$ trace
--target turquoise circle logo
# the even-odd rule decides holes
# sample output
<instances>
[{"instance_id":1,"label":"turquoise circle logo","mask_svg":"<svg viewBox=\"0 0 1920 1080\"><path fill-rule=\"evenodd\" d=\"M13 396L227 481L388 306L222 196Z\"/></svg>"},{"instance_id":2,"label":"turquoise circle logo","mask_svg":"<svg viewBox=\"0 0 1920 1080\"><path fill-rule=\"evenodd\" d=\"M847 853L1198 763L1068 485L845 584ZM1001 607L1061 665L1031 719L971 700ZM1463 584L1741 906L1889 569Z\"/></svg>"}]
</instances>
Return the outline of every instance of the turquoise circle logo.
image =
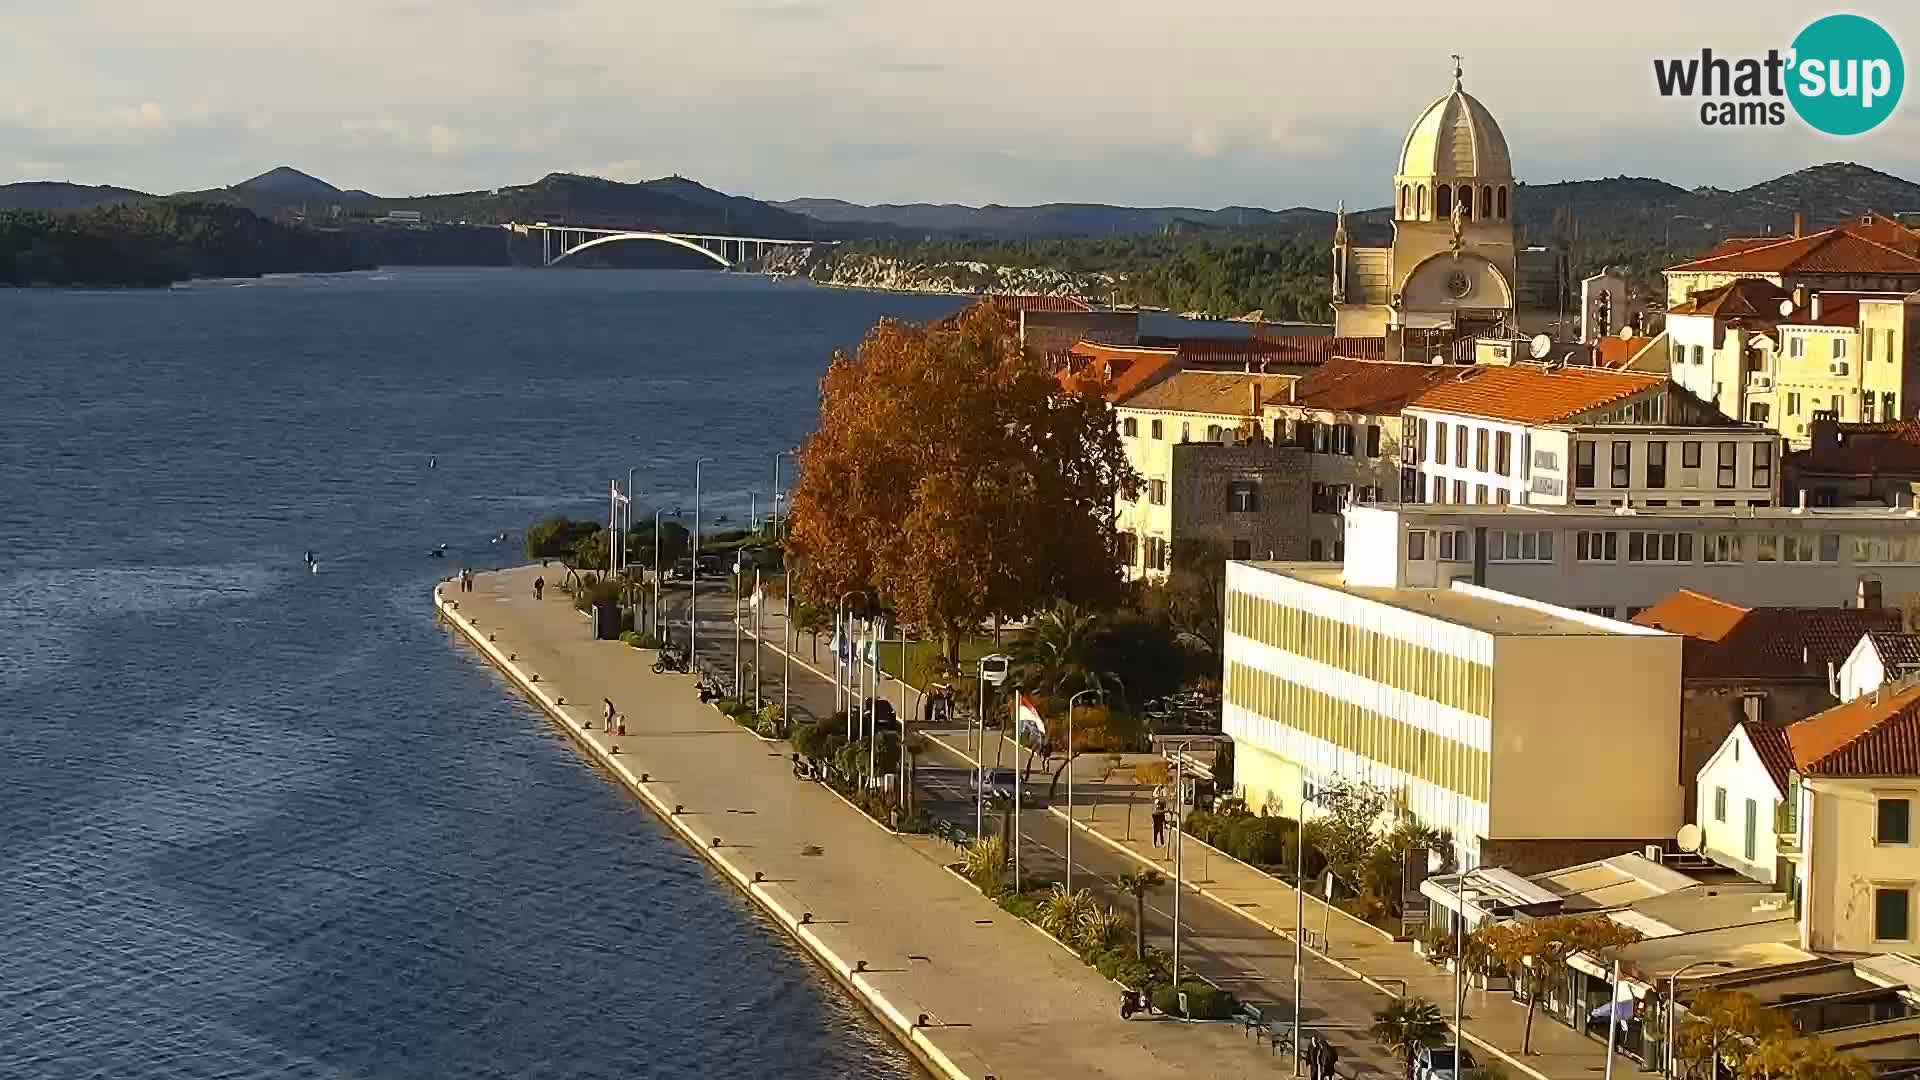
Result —
<instances>
[{"instance_id":1,"label":"turquoise circle logo","mask_svg":"<svg viewBox=\"0 0 1920 1080\"><path fill-rule=\"evenodd\" d=\"M1799 117L1813 128L1830 135L1851 136L1871 131L1890 116L1900 100L1904 84L1904 65L1898 45L1886 30L1871 19L1849 13L1823 17L1804 28L1792 42L1792 72L1788 81L1788 96Z\"/></svg>"}]
</instances>

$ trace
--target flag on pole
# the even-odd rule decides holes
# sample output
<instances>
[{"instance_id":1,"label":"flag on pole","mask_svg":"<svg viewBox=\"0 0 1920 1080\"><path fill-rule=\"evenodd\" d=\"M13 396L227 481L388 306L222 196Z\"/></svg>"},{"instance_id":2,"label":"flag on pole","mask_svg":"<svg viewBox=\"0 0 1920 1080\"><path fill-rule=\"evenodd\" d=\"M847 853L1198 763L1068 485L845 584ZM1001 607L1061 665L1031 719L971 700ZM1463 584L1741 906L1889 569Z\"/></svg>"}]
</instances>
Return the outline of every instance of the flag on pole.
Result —
<instances>
[{"instance_id":1,"label":"flag on pole","mask_svg":"<svg viewBox=\"0 0 1920 1080\"><path fill-rule=\"evenodd\" d=\"M1017 722L1020 726L1022 736L1037 742L1044 741L1046 732L1044 720L1033 698L1023 691L1018 694L1016 710Z\"/></svg>"}]
</instances>

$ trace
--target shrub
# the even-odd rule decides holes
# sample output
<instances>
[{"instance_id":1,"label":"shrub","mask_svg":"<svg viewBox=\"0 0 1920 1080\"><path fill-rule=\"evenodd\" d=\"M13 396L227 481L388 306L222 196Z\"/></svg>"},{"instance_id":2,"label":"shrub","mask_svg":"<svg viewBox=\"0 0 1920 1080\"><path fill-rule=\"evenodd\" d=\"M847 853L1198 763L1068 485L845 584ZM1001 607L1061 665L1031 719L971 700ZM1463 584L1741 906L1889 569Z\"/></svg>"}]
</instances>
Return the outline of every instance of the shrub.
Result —
<instances>
[{"instance_id":1,"label":"shrub","mask_svg":"<svg viewBox=\"0 0 1920 1080\"><path fill-rule=\"evenodd\" d=\"M1178 994L1184 992L1188 1000L1187 1016L1192 1019L1221 1020L1230 1018L1238 1009L1237 999L1232 992L1195 981L1180 983L1178 988L1166 984L1154 987L1152 998L1155 1009L1170 1015L1181 1015Z\"/></svg>"},{"instance_id":2,"label":"shrub","mask_svg":"<svg viewBox=\"0 0 1920 1080\"><path fill-rule=\"evenodd\" d=\"M963 875L986 895L995 896L1002 892L1007 865L1007 849L1003 841L996 835L977 839L969 843L963 853Z\"/></svg>"},{"instance_id":3,"label":"shrub","mask_svg":"<svg viewBox=\"0 0 1920 1080\"><path fill-rule=\"evenodd\" d=\"M995 897L996 903L1005 910L1029 922L1038 923L1040 912L1040 901L1027 894L1009 891L1001 893Z\"/></svg>"},{"instance_id":4,"label":"shrub","mask_svg":"<svg viewBox=\"0 0 1920 1080\"><path fill-rule=\"evenodd\" d=\"M1063 885L1055 884L1040 902L1037 922L1041 929L1058 939L1071 945L1077 943L1081 924L1087 914L1098 910L1097 903L1089 890L1082 889L1069 893Z\"/></svg>"},{"instance_id":5,"label":"shrub","mask_svg":"<svg viewBox=\"0 0 1920 1080\"><path fill-rule=\"evenodd\" d=\"M534 559L563 557L570 553L579 542L598 531L601 526L589 521L574 521L562 516L553 516L529 526L525 533L526 552L528 557Z\"/></svg>"},{"instance_id":6,"label":"shrub","mask_svg":"<svg viewBox=\"0 0 1920 1080\"><path fill-rule=\"evenodd\" d=\"M620 635L620 640L631 647L638 648L642 647L641 642L641 635L630 629L623 631Z\"/></svg>"}]
</instances>

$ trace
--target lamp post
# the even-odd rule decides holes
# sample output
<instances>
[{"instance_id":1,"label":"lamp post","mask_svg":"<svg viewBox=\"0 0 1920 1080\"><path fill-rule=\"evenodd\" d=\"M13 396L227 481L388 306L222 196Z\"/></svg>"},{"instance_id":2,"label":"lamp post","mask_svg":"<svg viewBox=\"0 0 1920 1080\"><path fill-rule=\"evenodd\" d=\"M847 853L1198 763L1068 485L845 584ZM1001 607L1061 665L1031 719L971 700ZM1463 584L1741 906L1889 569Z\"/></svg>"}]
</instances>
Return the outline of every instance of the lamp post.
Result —
<instances>
[{"instance_id":1,"label":"lamp post","mask_svg":"<svg viewBox=\"0 0 1920 1080\"><path fill-rule=\"evenodd\" d=\"M848 716L847 736L850 743L854 738L854 711L846 693L844 669L839 654L839 647L844 644L848 650L849 660L853 658L851 638L851 618L845 607L849 597L865 595L863 590L847 590L840 596L836 606L834 655L833 659L836 696L836 708L846 712Z\"/></svg>"},{"instance_id":2,"label":"lamp post","mask_svg":"<svg viewBox=\"0 0 1920 1080\"><path fill-rule=\"evenodd\" d=\"M782 490L780 484L780 461L782 457L797 457L797 449L783 449L773 454L772 509L773 537L777 542L780 538L780 508L782 504Z\"/></svg>"},{"instance_id":3,"label":"lamp post","mask_svg":"<svg viewBox=\"0 0 1920 1080\"><path fill-rule=\"evenodd\" d=\"M1465 967L1464 942L1466 921L1464 895L1467 882L1480 872L1480 868L1459 873L1456 888L1455 964L1456 974L1454 993L1454 1029L1456 1061L1464 1036L1464 993L1463 976Z\"/></svg>"},{"instance_id":4,"label":"lamp post","mask_svg":"<svg viewBox=\"0 0 1920 1080\"><path fill-rule=\"evenodd\" d=\"M1731 963L1715 960L1702 960L1689 963L1676 970L1669 978L1669 993L1666 1005L1665 1039L1666 1045L1665 1061L1667 1074L1672 1075L1677 1067L1677 1032L1675 1028L1677 1020L1677 981L1688 971L1694 968L1715 968L1724 969L1732 967Z\"/></svg>"},{"instance_id":5,"label":"lamp post","mask_svg":"<svg viewBox=\"0 0 1920 1080\"><path fill-rule=\"evenodd\" d=\"M660 550L661 518L665 508L656 509L654 517L654 554L652 571L653 581L653 598L654 620L657 640L664 644L666 639L666 626L660 609L661 557ZM676 507L669 515L677 518L682 512Z\"/></svg>"},{"instance_id":6,"label":"lamp post","mask_svg":"<svg viewBox=\"0 0 1920 1080\"><path fill-rule=\"evenodd\" d=\"M1619 996L1621 964L1617 956L1612 963L1612 975L1607 1013L1608 1033L1606 1058L1604 1072L1604 1080L1612 1080L1618 1025L1616 1013ZM1456 1034L1456 1063L1458 1059L1458 1043Z\"/></svg>"},{"instance_id":7,"label":"lamp post","mask_svg":"<svg viewBox=\"0 0 1920 1080\"><path fill-rule=\"evenodd\" d=\"M977 662L978 707L976 714L977 735L976 744L976 835L976 840L984 835L984 795L985 688L990 683L997 687L1005 681L1009 673L1009 658L1002 654L989 654L979 658Z\"/></svg>"},{"instance_id":8,"label":"lamp post","mask_svg":"<svg viewBox=\"0 0 1920 1080\"><path fill-rule=\"evenodd\" d=\"M626 505L626 510L619 539L622 556L622 565L625 566L625 540L626 532L632 528L632 507L630 499L633 492L633 477L639 466L630 466L627 471L627 481L625 491L629 499Z\"/></svg>"},{"instance_id":9,"label":"lamp post","mask_svg":"<svg viewBox=\"0 0 1920 1080\"><path fill-rule=\"evenodd\" d=\"M1187 753L1196 745L1215 745L1230 738L1222 735L1173 736L1151 736L1153 744L1174 767L1174 878L1173 882L1172 983L1177 992L1180 975L1180 900L1182 876L1184 825L1182 821L1184 766ZM1298 973L1296 969L1295 1044L1298 1047ZM1296 922L1296 964L1298 956L1298 922ZM1298 1057L1296 1053L1295 1066L1297 1075Z\"/></svg>"},{"instance_id":10,"label":"lamp post","mask_svg":"<svg viewBox=\"0 0 1920 1080\"><path fill-rule=\"evenodd\" d=\"M1294 997L1292 1035L1296 1047L1300 1046L1301 1030L1301 1002L1303 995L1304 970L1302 941L1304 930L1304 857L1305 806L1315 798L1308 793L1306 776L1303 768L1301 775L1301 792L1298 819L1296 823L1296 856L1295 879L1296 905L1295 941L1293 975ZM1297 1077L1300 1073L1299 1057L1296 1053L1293 1065L1293 1075Z\"/></svg>"},{"instance_id":11,"label":"lamp post","mask_svg":"<svg viewBox=\"0 0 1920 1080\"><path fill-rule=\"evenodd\" d=\"M797 637L792 616L792 602L794 583L797 578L797 566L786 567L783 582L783 619L785 626L785 646L782 650L783 668L782 705L781 724L784 731L790 719L790 683L791 653L797 646Z\"/></svg>"},{"instance_id":12,"label":"lamp post","mask_svg":"<svg viewBox=\"0 0 1920 1080\"><path fill-rule=\"evenodd\" d=\"M1065 855L1066 864L1065 879L1065 890L1072 894L1073 857L1072 852L1074 828L1073 805L1073 779L1072 762L1074 758L1073 725L1073 714L1076 703L1082 697L1090 695L1103 695L1102 691L1095 689L1087 689L1070 696L1067 716L1066 739L1066 779L1068 827L1066 832Z\"/></svg>"},{"instance_id":13,"label":"lamp post","mask_svg":"<svg viewBox=\"0 0 1920 1080\"><path fill-rule=\"evenodd\" d=\"M698 666L697 643L698 611L697 613L703 489L702 467L716 459L709 457L701 457L695 461L696 481L696 503L691 544L692 566L689 611L689 670L694 671Z\"/></svg>"}]
</instances>

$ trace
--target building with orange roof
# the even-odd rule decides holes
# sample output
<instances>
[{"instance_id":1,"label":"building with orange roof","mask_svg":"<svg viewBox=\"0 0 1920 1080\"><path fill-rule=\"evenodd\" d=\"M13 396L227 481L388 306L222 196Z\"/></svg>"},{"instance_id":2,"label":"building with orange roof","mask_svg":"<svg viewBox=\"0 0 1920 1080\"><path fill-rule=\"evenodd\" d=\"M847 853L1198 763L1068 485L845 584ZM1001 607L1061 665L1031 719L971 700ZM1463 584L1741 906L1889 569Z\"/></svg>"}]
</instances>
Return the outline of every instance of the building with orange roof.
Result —
<instances>
[{"instance_id":1,"label":"building with orange roof","mask_svg":"<svg viewBox=\"0 0 1920 1080\"><path fill-rule=\"evenodd\" d=\"M1792 236L1729 239L1700 257L1674 265L1665 271L1668 309L1679 306L1698 293L1742 279L1762 279L1787 289L1913 292L1920 289L1920 232L1884 215L1870 213L1823 230L1806 234L1797 219Z\"/></svg>"},{"instance_id":2,"label":"building with orange roof","mask_svg":"<svg viewBox=\"0 0 1920 1080\"><path fill-rule=\"evenodd\" d=\"M1788 454L1785 463L1786 491L1805 492L1809 503L1816 506L1852 506L1857 505L1920 506L1920 419L1870 423L1841 423L1822 417L1812 423L1808 449Z\"/></svg>"},{"instance_id":3,"label":"building with orange roof","mask_svg":"<svg viewBox=\"0 0 1920 1080\"><path fill-rule=\"evenodd\" d=\"M1767 506L1777 503L1779 439L1770 429L1734 424L1660 374L1530 363L1453 369L1451 378L1420 395L1405 410L1409 436L1419 452L1408 457L1413 473L1408 498L1433 504Z\"/></svg>"},{"instance_id":4,"label":"building with orange roof","mask_svg":"<svg viewBox=\"0 0 1920 1080\"><path fill-rule=\"evenodd\" d=\"M1303 450L1275 444L1265 436L1263 403L1286 393L1296 376L1175 369L1119 400L1114 408L1124 450L1143 482L1133 498L1117 497L1115 508L1125 574L1131 579L1160 580L1171 570L1176 547L1203 541L1218 543L1222 557L1305 558L1308 554L1307 460Z\"/></svg>"},{"instance_id":5,"label":"building with orange roof","mask_svg":"<svg viewBox=\"0 0 1920 1080\"><path fill-rule=\"evenodd\" d=\"M1725 840L1730 819L1725 796L1709 788L1694 792L1695 778L1742 720L1786 723L1818 713L1836 703L1834 681L1837 670L1865 634L1900 631L1902 612L1888 608L1761 606L1743 605L1691 589L1680 589L1630 617L1634 623L1683 636L1680 761L1691 821L1702 826L1712 840ZM1771 882L1774 869L1770 856L1744 856L1745 845L1727 840L1723 851L1730 858L1746 858L1746 867Z\"/></svg>"}]
</instances>

